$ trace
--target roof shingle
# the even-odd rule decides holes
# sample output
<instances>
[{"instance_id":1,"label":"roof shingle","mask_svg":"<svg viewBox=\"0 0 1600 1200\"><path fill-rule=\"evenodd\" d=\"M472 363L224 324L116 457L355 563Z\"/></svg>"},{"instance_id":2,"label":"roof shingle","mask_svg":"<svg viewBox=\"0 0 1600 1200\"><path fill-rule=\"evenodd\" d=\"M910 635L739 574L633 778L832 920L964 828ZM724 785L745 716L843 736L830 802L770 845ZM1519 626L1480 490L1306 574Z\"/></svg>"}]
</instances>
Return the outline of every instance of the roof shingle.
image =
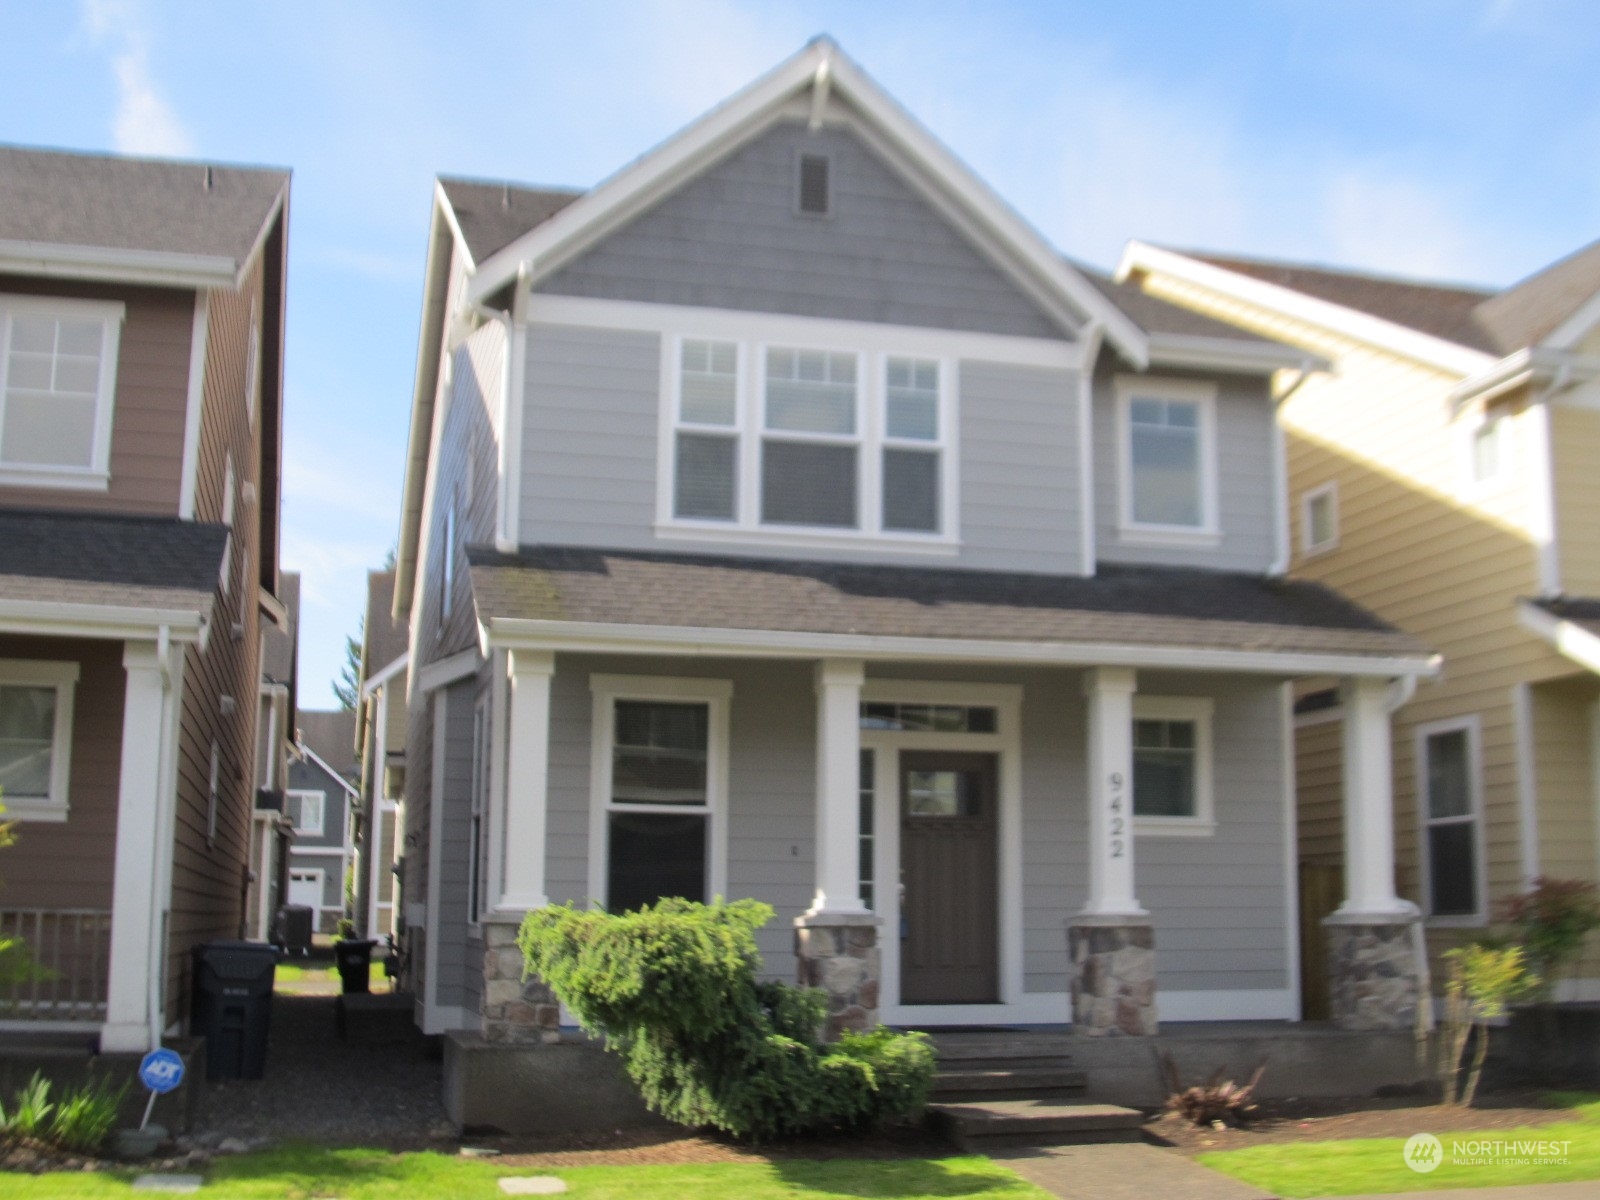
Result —
<instances>
[{"instance_id":1,"label":"roof shingle","mask_svg":"<svg viewBox=\"0 0 1600 1200\"><path fill-rule=\"evenodd\" d=\"M0 597L58 603L114 605L139 608L175 608L208 610L217 585L228 532L227 526L160 518L28 510L0 510Z\"/></svg>"}]
</instances>

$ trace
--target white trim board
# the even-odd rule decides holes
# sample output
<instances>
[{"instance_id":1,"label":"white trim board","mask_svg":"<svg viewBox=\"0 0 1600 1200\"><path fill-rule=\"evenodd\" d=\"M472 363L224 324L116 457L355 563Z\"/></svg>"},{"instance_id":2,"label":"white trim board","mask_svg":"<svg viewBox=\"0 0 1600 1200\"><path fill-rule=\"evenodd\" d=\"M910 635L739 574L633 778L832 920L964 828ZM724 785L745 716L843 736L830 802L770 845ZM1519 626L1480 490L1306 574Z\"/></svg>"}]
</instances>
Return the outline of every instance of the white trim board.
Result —
<instances>
[{"instance_id":1,"label":"white trim board","mask_svg":"<svg viewBox=\"0 0 1600 1200\"><path fill-rule=\"evenodd\" d=\"M204 396L204 381L209 325L209 290L197 290L192 325L178 515L183 520L193 519L198 477L198 460Z\"/></svg>"},{"instance_id":2,"label":"white trim board","mask_svg":"<svg viewBox=\"0 0 1600 1200\"><path fill-rule=\"evenodd\" d=\"M359 788L353 784L332 767L313 750L302 742L297 740L294 746L303 759L308 758L320 769L339 783L351 798L359 798Z\"/></svg>"},{"instance_id":3,"label":"white trim board","mask_svg":"<svg viewBox=\"0 0 1600 1200\"><path fill-rule=\"evenodd\" d=\"M426 664L417 671L414 693L426 693L456 683L473 675L484 662L476 648L458 652L449 656Z\"/></svg>"},{"instance_id":4,"label":"white trim board","mask_svg":"<svg viewBox=\"0 0 1600 1200\"><path fill-rule=\"evenodd\" d=\"M1482 723L1479 714L1471 713L1419 724L1413 730L1413 759L1420 782L1415 807L1420 905L1427 928L1477 928L1488 924L1488 886L1487 829L1482 743ZM1471 913L1434 915L1431 911L1432 895L1432 863L1427 830L1433 822L1426 785L1429 775L1426 747L1430 738L1455 732L1465 733L1469 792L1469 812L1458 818L1437 819L1470 824L1473 835L1473 857L1475 910Z\"/></svg>"},{"instance_id":5,"label":"white trim board","mask_svg":"<svg viewBox=\"0 0 1600 1200\"><path fill-rule=\"evenodd\" d=\"M1558 617L1533 603L1524 600L1518 607L1519 620L1526 629L1550 643L1563 656L1593 672L1600 673L1600 638L1578 623Z\"/></svg>"},{"instance_id":6,"label":"white trim board","mask_svg":"<svg viewBox=\"0 0 1600 1200\"><path fill-rule=\"evenodd\" d=\"M1270 652L1173 646L1124 645L1107 643L1047 643L667 626L649 626L498 617L479 629L486 646L504 648L733 657L851 657L874 661L915 661L1129 666L1137 668L1270 674L1345 675L1362 677L1435 676L1440 668L1440 657Z\"/></svg>"}]
</instances>

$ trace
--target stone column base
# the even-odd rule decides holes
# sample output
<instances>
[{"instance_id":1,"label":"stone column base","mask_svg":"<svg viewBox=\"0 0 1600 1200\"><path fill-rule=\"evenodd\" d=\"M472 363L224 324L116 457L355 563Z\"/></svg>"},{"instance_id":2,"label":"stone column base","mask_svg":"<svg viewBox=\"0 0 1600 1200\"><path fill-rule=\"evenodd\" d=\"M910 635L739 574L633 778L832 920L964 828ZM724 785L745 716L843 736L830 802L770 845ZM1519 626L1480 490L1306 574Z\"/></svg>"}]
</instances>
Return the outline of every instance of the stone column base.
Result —
<instances>
[{"instance_id":1,"label":"stone column base","mask_svg":"<svg viewBox=\"0 0 1600 1200\"><path fill-rule=\"evenodd\" d=\"M1085 1036L1153 1036L1158 1032L1153 926L1148 918L1128 916L1079 916L1070 921L1067 926L1073 1032Z\"/></svg>"},{"instance_id":2,"label":"stone column base","mask_svg":"<svg viewBox=\"0 0 1600 1200\"><path fill-rule=\"evenodd\" d=\"M515 942L519 925L487 922L483 925L484 949L482 1007L482 1035L485 1041L520 1043L556 1042L560 1037L560 1006L552 992L537 978L523 979L523 957Z\"/></svg>"},{"instance_id":3,"label":"stone column base","mask_svg":"<svg viewBox=\"0 0 1600 1200\"><path fill-rule=\"evenodd\" d=\"M1328 942L1330 999L1333 1020L1344 1029L1370 1031L1405 1031L1415 1028L1421 985L1412 931L1420 917L1403 915L1372 917L1334 915L1324 921Z\"/></svg>"},{"instance_id":4,"label":"stone column base","mask_svg":"<svg viewBox=\"0 0 1600 1200\"><path fill-rule=\"evenodd\" d=\"M878 1025L881 965L877 934L882 919L870 913L856 914L819 913L803 915L794 919L798 983L823 990L828 996L828 1012L823 1034L826 1041L835 1041L844 1030L863 1031Z\"/></svg>"}]
</instances>

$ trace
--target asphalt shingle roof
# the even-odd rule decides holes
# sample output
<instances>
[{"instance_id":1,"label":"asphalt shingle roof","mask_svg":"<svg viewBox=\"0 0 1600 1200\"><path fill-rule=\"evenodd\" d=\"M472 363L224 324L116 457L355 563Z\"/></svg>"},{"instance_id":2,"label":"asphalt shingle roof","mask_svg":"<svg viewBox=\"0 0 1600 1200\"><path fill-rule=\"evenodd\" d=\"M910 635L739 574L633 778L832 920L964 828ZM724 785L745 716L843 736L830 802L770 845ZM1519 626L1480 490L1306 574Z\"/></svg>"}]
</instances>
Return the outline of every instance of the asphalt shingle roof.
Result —
<instances>
[{"instance_id":1,"label":"asphalt shingle roof","mask_svg":"<svg viewBox=\"0 0 1600 1200\"><path fill-rule=\"evenodd\" d=\"M514 555L474 546L468 552L478 619L515 618L607 624L1077 644L1135 644L1220 649L1426 658L1424 645L1318 584L1194 569L1102 565L1094 578L1036 574L771 560L724 556L623 552L569 547L524 547Z\"/></svg>"},{"instance_id":2,"label":"asphalt shingle roof","mask_svg":"<svg viewBox=\"0 0 1600 1200\"><path fill-rule=\"evenodd\" d=\"M31 510L0 510L0 597L61 603L122 605L126 607L208 609L217 586L228 527L174 519Z\"/></svg>"},{"instance_id":3,"label":"asphalt shingle roof","mask_svg":"<svg viewBox=\"0 0 1600 1200\"><path fill-rule=\"evenodd\" d=\"M480 263L579 198L583 192L571 189L533 188L507 183L465 179L440 176L439 181L474 261Z\"/></svg>"},{"instance_id":4,"label":"asphalt shingle roof","mask_svg":"<svg viewBox=\"0 0 1600 1200\"><path fill-rule=\"evenodd\" d=\"M364 632L363 657L363 681L379 672L409 649L409 633L406 625L395 621L392 615L395 574L393 570L368 572L368 593Z\"/></svg>"},{"instance_id":5,"label":"asphalt shingle roof","mask_svg":"<svg viewBox=\"0 0 1600 1200\"><path fill-rule=\"evenodd\" d=\"M121 250L221 257L242 266L257 242L275 201L290 181L285 170L169 161L0 146L0 240Z\"/></svg>"}]
</instances>

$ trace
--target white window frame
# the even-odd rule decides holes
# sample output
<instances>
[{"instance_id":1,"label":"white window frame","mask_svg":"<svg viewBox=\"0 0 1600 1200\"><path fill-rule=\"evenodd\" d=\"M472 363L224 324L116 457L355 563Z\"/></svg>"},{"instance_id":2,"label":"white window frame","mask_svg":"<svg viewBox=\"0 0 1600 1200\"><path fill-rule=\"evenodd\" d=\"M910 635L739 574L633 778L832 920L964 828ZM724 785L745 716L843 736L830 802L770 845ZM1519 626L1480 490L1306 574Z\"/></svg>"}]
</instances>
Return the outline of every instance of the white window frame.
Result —
<instances>
[{"instance_id":1,"label":"white window frame","mask_svg":"<svg viewBox=\"0 0 1600 1200\"><path fill-rule=\"evenodd\" d=\"M0 805L4 806L3 820L65 822L70 813L70 774L75 686L80 676L80 664L68 661L0 659L0 686L54 687L56 694L49 794L45 799L0 795Z\"/></svg>"},{"instance_id":2,"label":"white window frame","mask_svg":"<svg viewBox=\"0 0 1600 1200\"><path fill-rule=\"evenodd\" d=\"M441 633L453 613L453 594L455 586L459 531L459 511L462 488L461 483L458 479L452 486L444 517L439 615L439 626Z\"/></svg>"},{"instance_id":3,"label":"white window frame","mask_svg":"<svg viewBox=\"0 0 1600 1200\"><path fill-rule=\"evenodd\" d=\"M1133 704L1133 720L1192 722L1195 730L1195 815L1182 817L1166 816L1159 817L1134 815L1133 828L1135 835L1155 837L1206 837L1215 834L1213 731L1214 700L1208 697L1134 695Z\"/></svg>"},{"instance_id":4,"label":"white window frame","mask_svg":"<svg viewBox=\"0 0 1600 1200\"><path fill-rule=\"evenodd\" d=\"M729 774L729 709L734 684L725 678L614 675L595 673L589 679L592 694L589 859L589 898L594 905L608 906L609 854L609 815L613 812L640 812L662 814L704 814L707 821L707 899L727 894L727 821ZM616 702L705 703L708 707L707 774L707 801L704 807L649 804L615 804L611 801L615 720L614 714Z\"/></svg>"},{"instance_id":5,"label":"white window frame","mask_svg":"<svg viewBox=\"0 0 1600 1200\"><path fill-rule=\"evenodd\" d=\"M958 359L933 339L890 337L879 331L857 331L847 323L797 321L792 328L782 324L758 332L679 328L662 336L660 419L656 531L660 537L773 546L803 546L825 549L886 549L899 552L954 555L960 550ZM761 522L762 447L767 440L857 446L857 524L855 528L769 524ZM769 350L804 350L855 355L857 364L856 429L849 435L805 433L766 429L766 358ZM726 436L735 442L737 486L733 520L677 517L675 510L677 443L679 432ZM906 447L939 454L940 463L939 510L941 528L936 533L882 529L883 452ZM682 344L688 340L732 342L738 347L735 422L729 426L709 426L680 420ZM886 437L888 360L903 358L936 362L939 374L937 438L927 440Z\"/></svg>"},{"instance_id":6,"label":"white window frame","mask_svg":"<svg viewBox=\"0 0 1600 1200\"><path fill-rule=\"evenodd\" d=\"M110 473L109 465L121 328L127 311L123 302L30 296L0 295L0 429L3 423L13 316L21 314L100 320L103 324L102 347L91 460L89 467L73 467L6 463L0 456L0 485L103 491L109 489Z\"/></svg>"},{"instance_id":7,"label":"white window frame","mask_svg":"<svg viewBox=\"0 0 1600 1200\"><path fill-rule=\"evenodd\" d=\"M225 597L229 596L231 589L231 569L235 536L233 528L236 512L236 496L237 488L236 471L230 451L225 456L225 468L221 520L228 530L225 542L219 576L220 593Z\"/></svg>"},{"instance_id":8,"label":"white window frame","mask_svg":"<svg viewBox=\"0 0 1600 1200\"><path fill-rule=\"evenodd\" d=\"M247 345L245 388L245 398L247 419L253 426L256 404L259 388L261 333L256 301L252 299L249 322L249 339Z\"/></svg>"},{"instance_id":9,"label":"white window frame","mask_svg":"<svg viewBox=\"0 0 1600 1200\"><path fill-rule=\"evenodd\" d=\"M1121 374L1114 379L1118 457L1118 539L1128 544L1203 547L1220 545L1222 535L1219 509L1217 447L1217 385L1208 382ZM1199 477L1201 524L1194 526L1139 522L1134 519L1131 421L1133 400L1137 398L1190 403L1197 405Z\"/></svg>"},{"instance_id":10,"label":"white window frame","mask_svg":"<svg viewBox=\"0 0 1600 1200\"><path fill-rule=\"evenodd\" d=\"M291 789L286 792L287 797L298 798L301 802L294 828L296 835L312 837L321 837L325 836L327 800L327 792L315 789ZM304 801L312 796L318 799L318 820L315 826L301 824L304 814Z\"/></svg>"},{"instance_id":11,"label":"white window frame","mask_svg":"<svg viewBox=\"0 0 1600 1200\"><path fill-rule=\"evenodd\" d=\"M1338 548L1340 537L1340 519L1338 486L1336 480L1330 480L1320 485L1306 490L1301 496L1301 531L1303 556L1309 558L1328 553ZM1324 542L1315 542L1314 534L1313 505L1320 499L1326 499L1329 505L1330 537Z\"/></svg>"},{"instance_id":12,"label":"white window frame","mask_svg":"<svg viewBox=\"0 0 1600 1200\"><path fill-rule=\"evenodd\" d=\"M1416 807L1420 901L1428 926L1444 928L1473 928L1488 924L1487 897L1487 854L1484 802L1481 720L1477 713L1420 724L1414 729L1414 775L1416 782ZM1434 824L1469 824L1474 828L1473 863L1476 907L1472 913L1435 915L1432 910L1432 860L1428 832ZM1430 815L1431 799L1428 793L1428 741L1432 736L1465 731L1469 790L1468 813L1459 817L1434 819Z\"/></svg>"},{"instance_id":13,"label":"white window frame","mask_svg":"<svg viewBox=\"0 0 1600 1200\"><path fill-rule=\"evenodd\" d=\"M214 739L210 745L207 816L206 821L206 843L208 848L215 847L218 821L221 756L220 745Z\"/></svg>"},{"instance_id":14,"label":"white window frame","mask_svg":"<svg viewBox=\"0 0 1600 1200\"><path fill-rule=\"evenodd\" d=\"M1512 481L1512 414L1498 409L1489 410L1479 409L1462 423L1460 439L1460 493L1467 498L1476 498L1503 488ZM1486 430L1492 431L1496 444L1495 471L1481 478L1477 473L1477 439Z\"/></svg>"}]
</instances>

